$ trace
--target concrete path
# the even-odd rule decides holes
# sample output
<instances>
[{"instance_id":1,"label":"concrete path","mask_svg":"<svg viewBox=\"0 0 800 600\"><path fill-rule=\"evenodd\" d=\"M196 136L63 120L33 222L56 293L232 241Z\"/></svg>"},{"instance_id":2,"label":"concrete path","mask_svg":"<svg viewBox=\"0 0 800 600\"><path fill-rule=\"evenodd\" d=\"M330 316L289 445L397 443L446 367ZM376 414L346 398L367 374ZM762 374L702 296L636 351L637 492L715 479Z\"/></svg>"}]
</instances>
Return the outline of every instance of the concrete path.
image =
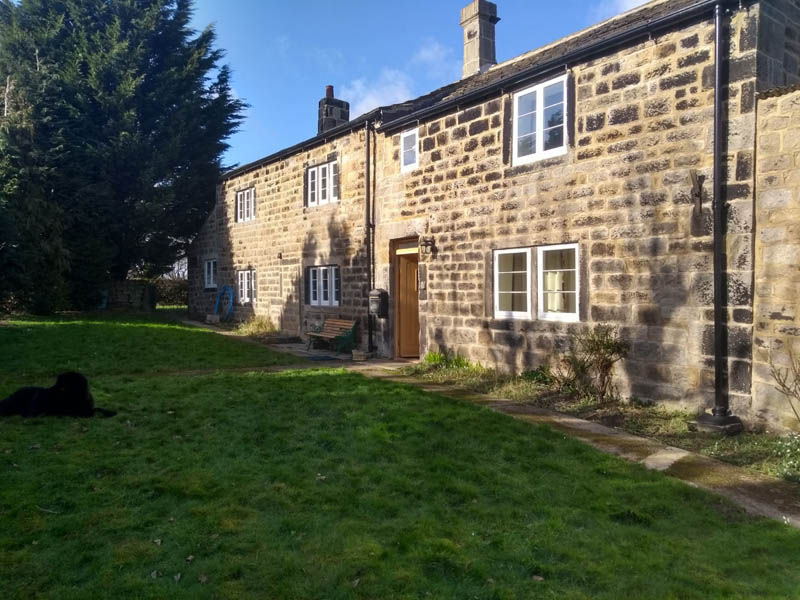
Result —
<instances>
[{"instance_id":1,"label":"concrete path","mask_svg":"<svg viewBox=\"0 0 800 600\"><path fill-rule=\"evenodd\" d=\"M304 344L278 344L273 346L276 350L319 361L308 365L266 368L270 371L328 366L342 367L365 376L409 385L450 398L483 406L527 422L547 425L603 451L682 480L688 484L724 496L752 514L777 519L800 530L800 486L664 444L652 439L640 437L617 429L526 404L466 391L446 385L431 383L403 375L398 371L410 362L375 359L364 362L349 361L349 356L318 350L307 351ZM231 333L212 327L207 327L220 333ZM205 325L186 320L187 325ZM314 356L324 356L327 360L321 361Z\"/></svg>"}]
</instances>

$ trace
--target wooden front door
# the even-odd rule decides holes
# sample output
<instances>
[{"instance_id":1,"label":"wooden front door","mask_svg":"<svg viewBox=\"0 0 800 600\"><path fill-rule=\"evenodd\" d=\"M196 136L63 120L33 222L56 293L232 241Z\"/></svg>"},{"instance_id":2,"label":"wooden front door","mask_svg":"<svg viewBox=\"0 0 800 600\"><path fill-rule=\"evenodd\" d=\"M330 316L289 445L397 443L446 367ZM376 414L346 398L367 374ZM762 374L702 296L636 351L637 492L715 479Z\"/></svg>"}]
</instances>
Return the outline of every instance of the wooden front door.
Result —
<instances>
[{"instance_id":1,"label":"wooden front door","mask_svg":"<svg viewBox=\"0 0 800 600\"><path fill-rule=\"evenodd\" d=\"M418 293L418 252L402 253L398 251L397 256L397 317L396 322L397 352L399 357L410 358L419 356L419 316Z\"/></svg>"}]
</instances>

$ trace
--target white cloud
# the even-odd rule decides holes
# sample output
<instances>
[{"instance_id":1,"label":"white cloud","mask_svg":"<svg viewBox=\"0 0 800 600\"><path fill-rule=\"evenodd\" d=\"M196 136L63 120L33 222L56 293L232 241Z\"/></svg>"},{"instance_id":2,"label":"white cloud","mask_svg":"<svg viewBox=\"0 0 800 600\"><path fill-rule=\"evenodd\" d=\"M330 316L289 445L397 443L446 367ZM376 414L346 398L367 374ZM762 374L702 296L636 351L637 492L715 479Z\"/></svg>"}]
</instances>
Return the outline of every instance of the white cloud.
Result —
<instances>
[{"instance_id":1,"label":"white cloud","mask_svg":"<svg viewBox=\"0 0 800 600\"><path fill-rule=\"evenodd\" d=\"M405 101L432 90L431 85L439 86L459 79L461 69L460 58L455 58L453 49L444 46L435 40L427 38L402 68L383 67L376 79L359 78L341 86L340 92L336 96L351 103L351 116L358 116L379 106L385 106ZM420 92L419 87L425 88Z\"/></svg>"},{"instance_id":2,"label":"white cloud","mask_svg":"<svg viewBox=\"0 0 800 600\"><path fill-rule=\"evenodd\" d=\"M437 41L432 39L427 39L411 59L411 63L420 67L425 70L428 77L436 79L447 79L448 81L456 79L460 76L461 67L460 60L454 56L453 49L444 46Z\"/></svg>"},{"instance_id":3,"label":"white cloud","mask_svg":"<svg viewBox=\"0 0 800 600\"><path fill-rule=\"evenodd\" d=\"M592 9L591 13L592 19L597 21L606 19L617 15L637 7L649 1L650 0L602 0Z\"/></svg>"},{"instance_id":4,"label":"white cloud","mask_svg":"<svg viewBox=\"0 0 800 600\"><path fill-rule=\"evenodd\" d=\"M406 101L414 96L413 89L413 82L410 76L401 70L387 68L383 68L376 80L372 81L361 78L354 80L342 87L342 91L337 96L350 102L351 108L351 116L358 116L377 107Z\"/></svg>"}]
</instances>

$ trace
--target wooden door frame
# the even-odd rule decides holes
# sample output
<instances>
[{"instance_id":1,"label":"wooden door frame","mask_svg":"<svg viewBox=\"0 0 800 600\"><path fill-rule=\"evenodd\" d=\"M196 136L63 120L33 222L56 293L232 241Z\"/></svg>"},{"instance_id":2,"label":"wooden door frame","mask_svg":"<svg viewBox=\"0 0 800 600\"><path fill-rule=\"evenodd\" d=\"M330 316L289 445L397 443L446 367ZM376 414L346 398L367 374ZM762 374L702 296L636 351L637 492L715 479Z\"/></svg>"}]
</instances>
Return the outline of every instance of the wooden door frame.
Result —
<instances>
[{"instance_id":1,"label":"wooden door frame","mask_svg":"<svg viewBox=\"0 0 800 600\"><path fill-rule=\"evenodd\" d=\"M397 252L398 248L402 245L415 242L419 249L419 235L396 239L390 241L390 262L393 273L391 278L393 288L392 292L393 302L393 339L394 353L393 357L396 359L400 357L400 343L399 320L400 296L399 292L400 288L399 281L399 264ZM417 298L418 307L419 305L419 299Z\"/></svg>"}]
</instances>

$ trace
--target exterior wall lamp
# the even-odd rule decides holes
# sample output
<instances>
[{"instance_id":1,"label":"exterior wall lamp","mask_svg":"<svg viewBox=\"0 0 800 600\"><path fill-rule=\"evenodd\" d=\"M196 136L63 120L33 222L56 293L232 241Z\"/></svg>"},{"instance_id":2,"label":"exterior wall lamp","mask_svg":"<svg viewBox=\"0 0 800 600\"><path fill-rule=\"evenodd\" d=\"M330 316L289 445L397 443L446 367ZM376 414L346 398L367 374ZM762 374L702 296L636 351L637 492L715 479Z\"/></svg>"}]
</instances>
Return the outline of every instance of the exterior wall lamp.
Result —
<instances>
[{"instance_id":1,"label":"exterior wall lamp","mask_svg":"<svg viewBox=\"0 0 800 600\"><path fill-rule=\"evenodd\" d=\"M422 254L431 254L433 251L435 246L434 237L429 235L430 236L422 236L419 241L419 246Z\"/></svg>"}]
</instances>

